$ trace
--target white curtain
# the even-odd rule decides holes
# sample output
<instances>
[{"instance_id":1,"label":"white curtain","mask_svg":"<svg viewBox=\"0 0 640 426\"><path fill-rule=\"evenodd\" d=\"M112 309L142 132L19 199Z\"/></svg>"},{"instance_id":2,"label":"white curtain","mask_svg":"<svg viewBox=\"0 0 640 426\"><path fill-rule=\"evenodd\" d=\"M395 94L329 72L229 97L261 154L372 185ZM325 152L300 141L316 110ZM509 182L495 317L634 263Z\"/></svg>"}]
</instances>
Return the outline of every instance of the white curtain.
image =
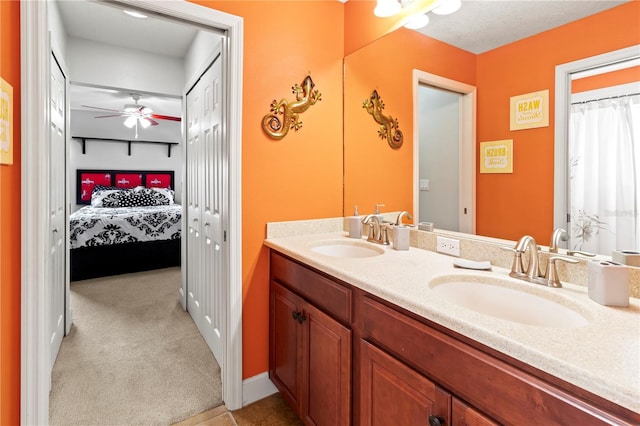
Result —
<instances>
[{"instance_id":1,"label":"white curtain","mask_svg":"<svg viewBox=\"0 0 640 426\"><path fill-rule=\"evenodd\" d=\"M570 249L610 255L613 250L640 250L640 95L632 95L574 104L571 108L569 123L569 135L568 156L570 164L569 207L571 218L568 231L570 236L569 245Z\"/></svg>"}]
</instances>

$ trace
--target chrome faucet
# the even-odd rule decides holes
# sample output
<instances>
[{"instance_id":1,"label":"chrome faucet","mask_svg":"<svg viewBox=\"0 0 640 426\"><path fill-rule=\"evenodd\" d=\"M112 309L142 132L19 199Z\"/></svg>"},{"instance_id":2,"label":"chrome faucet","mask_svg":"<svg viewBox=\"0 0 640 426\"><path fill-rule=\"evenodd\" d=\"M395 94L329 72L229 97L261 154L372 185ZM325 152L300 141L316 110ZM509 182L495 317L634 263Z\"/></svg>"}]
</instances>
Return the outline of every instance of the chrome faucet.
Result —
<instances>
[{"instance_id":1,"label":"chrome faucet","mask_svg":"<svg viewBox=\"0 0 640 426\"><path fill-rule=\"evenodd\" d=\"M390 244L389 240L388 231L386 224L380 222L376 214L370 214L365 216L362 220L363 224L369 225L369 231L367 241L374 242L379 244L388 245Z\"/></svg>"}]
</instances>

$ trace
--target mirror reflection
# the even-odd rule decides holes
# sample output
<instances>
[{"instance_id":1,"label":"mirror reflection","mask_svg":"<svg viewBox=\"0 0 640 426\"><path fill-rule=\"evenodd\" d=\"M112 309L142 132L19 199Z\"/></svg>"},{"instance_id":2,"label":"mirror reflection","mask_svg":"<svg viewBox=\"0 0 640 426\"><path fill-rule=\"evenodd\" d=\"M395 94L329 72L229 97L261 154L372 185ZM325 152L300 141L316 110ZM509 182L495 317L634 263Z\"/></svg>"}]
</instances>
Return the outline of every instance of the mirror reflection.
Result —
<instances>
[{"instance_id":1,"label":"mirror reflection","mask_svg":"<svg viewBox=\"0 0 640 426\"><path fill-rule=\"evenodd\" d=\"M414 220L435 222L436 228L443 229L454 226L440 224L436 221L438 206L445 204L436 200L424 205L420 193L443 192L443 201L455 197L431 171L416 172L428 161L442 167L445 158L435 148L420 148L414 157L414 150L426 131L422 129L423 116L436 121L440 110L419 111L417 94L413 84L413 69L477 88L476 110L472 150L467 152L460 150L459 163L472 157L472 175L469 204L461 203L456 207L474 218L475 231L462 230L484 236L515 240L526 234L532 235L540 244L549 244L554 228L563 224L555 219L561 209L554 207L554 186L560 172L554 171L555 129L554 109L556 67L563 64L640 44L640 36L635 30L638 5L629 2L568 24L483 53L475 54L405 28L398 29L359 49L345 57L344 106L344 215L351 215L354 205L358 205L361 213L371 213L376 203L385 204L383 211L405 210L420 213ZM543 90L549 90L549 126L510 131L510 98ZM385 112L397 118L406 140L400 149L393 150L378 136L376 127L362 108L362 102L375 89L385 101ZM513 173L480 173L480 142L512 140ZM626 79L638 82L640 67L630 67ZM624 241L617 249L639 250L637 241ZM592 250L611 255L610 247L596 249L582 245L583 250ZM621 180L628 181L634 179L621 170ZM558 131L566 140L568 126ZM434 143L446 139L436 134ZM570 230L573 224L565 221L563 226ZM568 248L579 247L570 240ZM463 166L461 173L470 171ZM481 38L483 34L469 34Z\"/></svg>"}]
</instances>

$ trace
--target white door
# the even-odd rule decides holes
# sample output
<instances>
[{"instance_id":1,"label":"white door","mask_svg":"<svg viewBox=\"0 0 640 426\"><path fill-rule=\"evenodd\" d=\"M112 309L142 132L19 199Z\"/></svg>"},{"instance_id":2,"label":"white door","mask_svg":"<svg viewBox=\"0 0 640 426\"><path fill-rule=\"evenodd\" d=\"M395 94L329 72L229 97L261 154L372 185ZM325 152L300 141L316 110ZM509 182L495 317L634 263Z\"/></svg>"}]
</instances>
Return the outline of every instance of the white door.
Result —
<instances>
[{"instance_id":1,"label":"white door","mask_svg":"<svg viewBox=\"0 0 640 426\"><path fill-rule=\"evenodd\" d=\"M52 368L56 359L64 334L65 323L64 318L65 311L66 239L67 233L65 204L66 184L65 186L66 155L65 130L66 126L65 111L66 82L65 77L53 54L51 54L50 74L51 86L49 115L50 119L50 162L49 166L50 180L49 208L50 222L50 297L51 301L50 332L50 364Z\"/></svg>"},{"instance_id":2,"label":"white door","mask_svg":"<svg viewBox=\"0 0 640 426\"><path fill-rule=\"evenodd\" d=\"M225 143L222 130L222 67L219 55L186 96L187 142L187 203L188 207L187 220L188 225L187 234L187 308L221 367L224 363L224 348L226 324L227 277L226 264L227 255L225 230L226 216L227 160Z\"/></svg>"}]
</instances>

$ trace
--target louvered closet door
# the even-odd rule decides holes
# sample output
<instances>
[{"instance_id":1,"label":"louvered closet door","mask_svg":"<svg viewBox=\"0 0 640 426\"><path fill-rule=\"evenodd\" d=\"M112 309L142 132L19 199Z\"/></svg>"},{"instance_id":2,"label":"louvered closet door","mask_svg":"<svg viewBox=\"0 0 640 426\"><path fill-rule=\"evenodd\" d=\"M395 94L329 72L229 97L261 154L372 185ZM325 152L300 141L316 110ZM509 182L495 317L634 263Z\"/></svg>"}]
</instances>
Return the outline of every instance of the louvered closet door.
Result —
<instances>
[{"instance_id":1,"label":"louvered closet door","mask_svg":"<svg viewBox=\"0 0 640 426\"><path fill-rule=\"evenodd\" d=\"M225 189L227 185L227 164L222 131L221 78L222 68L219 56L187 95L188 146L187 150L189 225L187 248L188 265L187 278L188 309L219 364L223 365L224 344L226 287L226 263L224 227L224 208L226 196Z\"/></svg>"}]
</instances>

